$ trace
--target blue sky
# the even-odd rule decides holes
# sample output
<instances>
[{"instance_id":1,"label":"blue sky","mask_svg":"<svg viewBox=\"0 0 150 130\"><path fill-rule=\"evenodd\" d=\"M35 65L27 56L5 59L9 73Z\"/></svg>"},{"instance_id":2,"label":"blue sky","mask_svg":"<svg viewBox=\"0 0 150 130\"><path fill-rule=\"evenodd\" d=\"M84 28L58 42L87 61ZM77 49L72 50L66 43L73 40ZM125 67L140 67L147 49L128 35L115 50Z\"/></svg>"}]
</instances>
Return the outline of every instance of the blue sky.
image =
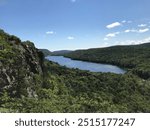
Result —
<instances>
[{"instance_id":1,"label":"blue sky","mask_svg":"<svg viewBox=\"0 0 150 130\"><path fill-rule=\"evenodd\" d=\"M7 33L13 34L21 38L21 40L28 40L33 41L38 48L46 48L52 51L57 50L62 50L67 49L71 50L101 47L117 45L137 44L150 41L150 10L149 6L150 4L150 0L0 0L0 28L4 29Z\"/></svg>"}]
</instances>

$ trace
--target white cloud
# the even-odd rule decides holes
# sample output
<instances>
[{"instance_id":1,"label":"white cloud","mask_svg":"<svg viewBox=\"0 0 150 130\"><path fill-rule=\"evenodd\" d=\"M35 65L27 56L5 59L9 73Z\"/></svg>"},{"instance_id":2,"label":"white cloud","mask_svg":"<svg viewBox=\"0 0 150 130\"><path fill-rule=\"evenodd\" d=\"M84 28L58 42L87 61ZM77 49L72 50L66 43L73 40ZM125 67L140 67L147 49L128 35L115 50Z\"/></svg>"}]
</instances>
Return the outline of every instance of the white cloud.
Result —
<instances>
[{"instance_id":1,"label":"white cloud","mask_svg":"<svg viewBox=\"0 0 150 130\"><path fill-rule=\"evenodd\" d=\"M128 21L124 20L123 19L122 23L126 23Z\"/></svg>"},{"instance_id":2,"label":"white cloud","mask_svg":"<svg viewBox=\"0 0 150 130\"><path fill-rule=\"evenodd\" d=\"M142 24L138 25L138 27L146 27L148 25L146 24Z\"/></svg>"},{"instance_id":3,"label":"white cloud","mask_svg":"<svg viewBox=\"0 0 150 130\"><path fill-rule=\"evenodd\" d=\"M135 40L127 40L125 41L119 42L119 45L132 45L139 44L139 42Z\"/></svg>"},{"instance_id":4,"label":"white cloud","mask_svg":"<svg viewBox=\"0 0 150 130\"><path fill-rule=\"evenodd\" d=\"M128 29L123 32L127 33L131 32L140 33L144 33L150 30L148 29L150 28L144 28L146 29L141 29L137 30L133 29Z\"/></svg>"},{"instance_id":5,"label":"white cloud","mask_svg":"<svg viewBox=\"0 0 150 130\"><path fill-rule=\"evenodd\" d=\"M117 41L115 44L118 45L135 45L139 44L146 43L150 42L150 37L145 38L140 40L128 40L120 42Z\"/></svg>"},{"instance_id":6,"label":"white cloud","mask_svg":"<svg viewBox=\"0 0 150 130\"><path fill-rule=\"evenodd\" d=\"M49 34L52 35L56 33L53 31L47 31L46 34Z\"/></svg>"},{"instance_id":7,"label":"white cloud","mask_svg":"<svg viewBox=\"0 0 150 130\"><path fill-rule=\"evenodd\" d=\"M107 37L116 37L116 35L120 34L120 32L116 32L114 33L110 33L105 36Z\"/></svg>"},{"instance_id":8,"label":"white cloud","mask_svg":"<svg viewBox=\"0 0 150 130\"><path fill-rule=\"evenodd\" d=\"M143 39L142 43L145 43L150 42L150 37L146 37L148 38Z\"/></svg>"},{"instance_id":9,"label":"white cloud","mask_svg":"<svg viewBox=\"0 0 150 130\"><path fill-rule=\"evenodd\" d=\"M132 23L132 21L122 20L124 21L120 21L123 23Z\"/></svg>"},{"instance_id":10,"label":"white cloud","mask_svg":"<svg viewBox=\"0 0 150 130\"><path fill-rule=\"evenodd\" d=\"M117 35L113 33L110 33L105 36L107 37L115 37Z\"/></svg>"},{"instance_id":11,"label":"white cloud","mask_svg":"<svg viewBox=\"0 0 150 130\"><path fill-rule=\"evenodd\" d=\"M72 3L73 1L73 3L77 1L75 0L71 0Z\"/></svg>"},{"instance_id":12,"label":"white cloud","mask_svg":"<svg viewBox=\"0 0 150 130\"><path fill-rule=\"evenodd\" d=\"M128 30L123 31L126 33L130 32L129 28Z\"/></svg>"},{"instance_id":13,"label":"white cloud","mask_svg":"<svg viewBox=\"0 0 150 130\"><path fill-rule=\"evenodd\" d=\"M73 40L76 39L72 36L68 36L67 39L69 40Z\"/></svg>"},{"instance_id":14,"label":"white cloud","mask_svg":"<svg viewBox=\"0 0 150 130\"><path fill-rule=\"evenodd\" d=\"M106 36L104 39L104 41L108 41L109 40Z\"/></svg>"},{"instance_id":15,"label":"white cloud","mask_svg":"<svg viewBox=\"0 0 150 130\"><path fill-rule=\"evenodd\" d=\"M124 31L125 33L134 32L138 32L138 30L132 29L128 29Z\"/></svg>"},{"instance_id":16,"label":"white cloud","mask_svg":"<svg viewBox=\"0 0 150 130\"><path fill-rule=\"evenodd\" d=\"M119 26L121 26L121 23L117 22L115 22L113 23L108 25L105 27L109 29Z\"/></svg>"},{"instance_id":17,"label":"white cloud","mask_svg":"<svg viewBox=\"0 0 150 130\"><path fill-rule=\"evenodd\" d=\"M144 28L146 29L141 29L137 32L142 33L149 31L149 28Z\"/></svg>"}]
</instances>

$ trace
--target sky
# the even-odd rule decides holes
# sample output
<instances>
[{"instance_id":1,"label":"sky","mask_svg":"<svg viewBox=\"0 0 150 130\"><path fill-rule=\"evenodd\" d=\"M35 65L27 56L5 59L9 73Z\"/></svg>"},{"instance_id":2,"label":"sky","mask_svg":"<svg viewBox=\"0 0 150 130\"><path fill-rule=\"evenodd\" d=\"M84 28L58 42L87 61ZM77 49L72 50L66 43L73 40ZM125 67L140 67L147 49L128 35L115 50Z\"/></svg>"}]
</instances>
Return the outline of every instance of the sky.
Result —
<instances>
[{"instance_id":1,"label":"sky","mask_svg":"<svg viewBox=\"0 0 150 130\"><path fill-rule=\"evenodd\" d=\"M36 48L45 48L51 51L60 50L71 50L93 48L97 48L118 45L122 45L137 44L141 43L150 42L150 10L149 6L150 4L150 0L0 0L0 28L6 32L17 36L24 41L29 40L35 43Z\"/></svg>"}]
</instances>

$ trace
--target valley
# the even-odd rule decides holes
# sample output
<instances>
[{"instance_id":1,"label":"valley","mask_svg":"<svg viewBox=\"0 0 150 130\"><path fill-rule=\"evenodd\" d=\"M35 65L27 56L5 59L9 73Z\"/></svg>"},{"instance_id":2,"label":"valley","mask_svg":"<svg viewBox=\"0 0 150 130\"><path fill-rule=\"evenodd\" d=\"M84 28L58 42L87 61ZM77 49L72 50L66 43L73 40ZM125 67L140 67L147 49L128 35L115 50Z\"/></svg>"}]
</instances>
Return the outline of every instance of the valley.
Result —
<instances>
[{"instance_id":1,"label":"valley","mask_svg":"<svg viewBox=\"0 0 150 130\"><path fill-rule=\"evenodd\" d=\"M0 100L0 112L42 113L56 113L60 112L65 113L70 113L74 112L79 113L114 112L136 112L134 113L143 112L150 112L150 56L150 44L147 43L139 45L123 46L118 46L103 48L74 51L63 55L70 58L85 61L89 61L99 63L111 64L126 68L127 72L125 74L121 74L97 72L93 72L60 66L59 64L46 60L43 53L35 47L33 43L29 41L23 42L17 37L0 30Z\"/></svg>"}]
</instances>

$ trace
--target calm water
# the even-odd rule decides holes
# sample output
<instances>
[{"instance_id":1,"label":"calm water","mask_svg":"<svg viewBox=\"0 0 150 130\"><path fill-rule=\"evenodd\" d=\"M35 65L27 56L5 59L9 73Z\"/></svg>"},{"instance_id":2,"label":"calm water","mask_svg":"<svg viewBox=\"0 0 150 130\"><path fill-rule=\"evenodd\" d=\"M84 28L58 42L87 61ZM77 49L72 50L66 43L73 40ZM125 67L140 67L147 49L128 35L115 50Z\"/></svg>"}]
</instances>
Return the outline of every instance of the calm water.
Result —
<instances>
[{"instance_id":1,"label":"calm water","mask_svg":"<svg viewBox=\"0 0 150 130\"><path fill-rule=\"evenodd\" d=\"M66 58L62 56L49 56L45 58L51 61L56 62L61 65L64 66L68 67L69 68L77 68L83 70L88 70L92 72L111 72L119 74L124 74L125 72L126 71L118 67L113 65L103 64L88 62L76 60L73 60L69 58Z\"/></svg>"}]
</instances>

